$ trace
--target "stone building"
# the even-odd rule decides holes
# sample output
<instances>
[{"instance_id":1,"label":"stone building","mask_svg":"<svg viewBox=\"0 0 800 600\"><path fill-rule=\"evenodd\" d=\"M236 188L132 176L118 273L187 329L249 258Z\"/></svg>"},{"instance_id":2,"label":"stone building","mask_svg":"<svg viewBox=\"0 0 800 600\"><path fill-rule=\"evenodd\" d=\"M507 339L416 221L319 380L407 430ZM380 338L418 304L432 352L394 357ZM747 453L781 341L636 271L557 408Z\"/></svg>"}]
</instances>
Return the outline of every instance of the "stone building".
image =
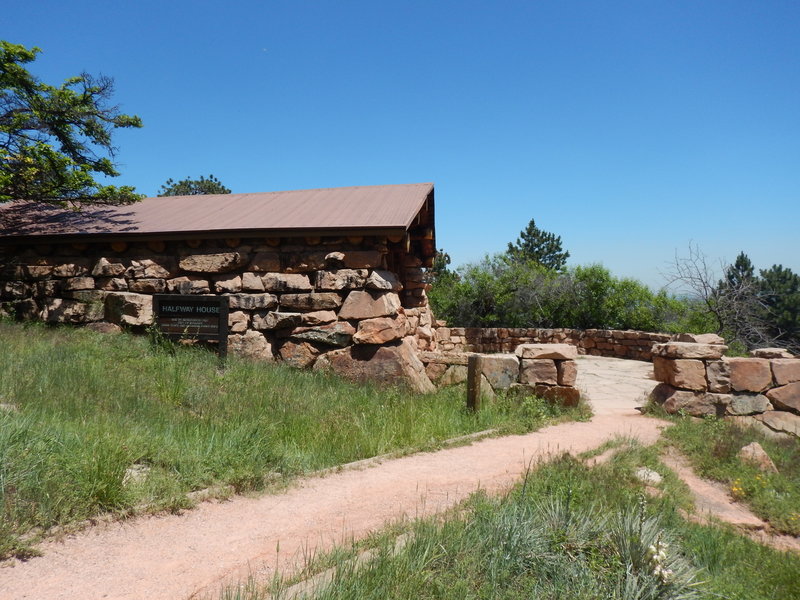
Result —
<instances>
[{"instance_id":1,"label":"stone building","mask_svg":"<svg viewBox=\"0 0 800 600\"><path fill-rule=\"evenodd\" d=\"M25 319L77 324L103 330L125 327L141 330L152 322L153 294L223 295L229 298L229 351L265 361L281 361L303 368L329 368L355 379L403 380L419 392L433 389L416 352L434 349L433 318L428 306L422 269L431 266L435 252L434 185L426 183L243 194L148 198L134 205L87 207L79 211L21 202L0 205L0 311Z\"/></svg>"}]
</instances>

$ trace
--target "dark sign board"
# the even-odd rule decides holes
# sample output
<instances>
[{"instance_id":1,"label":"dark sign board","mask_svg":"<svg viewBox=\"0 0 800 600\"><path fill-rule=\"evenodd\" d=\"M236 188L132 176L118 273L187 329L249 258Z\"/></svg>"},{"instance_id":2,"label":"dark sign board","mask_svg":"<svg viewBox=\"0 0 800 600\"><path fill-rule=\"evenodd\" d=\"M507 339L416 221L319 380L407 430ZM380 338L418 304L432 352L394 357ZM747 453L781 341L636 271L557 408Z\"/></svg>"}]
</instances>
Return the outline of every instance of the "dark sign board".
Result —
<instances>
[{"instance_id":1,"label":"dark sign board","mask_svg":"<svg viewBox=\"0 0 800 600\"><path fill-rule=\"evenodd\" d=\"M229 302L227 296L153 295L153 305L156 325L163 336L173 339L185 339L212 340L219 341L219 352L222 357L226 354L227 348Z\"/></svg>"}]
</instances>

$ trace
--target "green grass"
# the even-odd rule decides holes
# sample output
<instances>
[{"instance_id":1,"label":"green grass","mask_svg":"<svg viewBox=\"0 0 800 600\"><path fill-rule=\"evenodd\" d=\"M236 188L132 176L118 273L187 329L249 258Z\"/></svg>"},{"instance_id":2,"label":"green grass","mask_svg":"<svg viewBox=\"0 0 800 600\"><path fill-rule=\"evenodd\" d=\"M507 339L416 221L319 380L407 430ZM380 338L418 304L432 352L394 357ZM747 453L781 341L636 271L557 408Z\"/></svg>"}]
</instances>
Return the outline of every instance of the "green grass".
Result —
<instances>
[{"instance_id":1,"label":"green grass","mask_svg":"<svg viewBox=\"0 0 800 600\"><path fill-rule=\"evenodd\" d=\"M447 516L415 522L409 526L409 543L395 553L396 527L370 541L378 555L360 567L342 552L331 585L314 597L322 599L416 598L423 599L535 598L580 600L617 598L634 599L724 598L738 600L800 598L800 556L774 551L743 537L730 528L690 524L680 514L686 498L678 480L665 480L660 497L644 501L643 487L634 476L635 467L647 464L666 474L666 468L658 462L654 450L626 444L609 463L590 469L568 455L535 469L507 496L494 500L479 492ZM225 600L253 600L281 596L288 586L276 581L259 587L252 579L244 587L224 589L219 597ZM661 560L653 559L651 545L665 550ZM316 560L323 569L330 563L324 556Z\"/></svg>"},{"instance_id":2,"label":"green grass","mask_svg":"<svg viewBox=\"0 0 800 600\"><path fill-rule=\"evenodd\" d=\"M735 498L748 504L755 514L768 521L775 531L800 536L800 440L788 438L779 440L767 437L753 428L741 428L723 419L711 418L700 420L687 417L672 417L674 425L664 431L665 439L687 455L699 475L726 484ZM759 442L776 465L778 473L762 472L737 456L741 448L753 441Z\"/></svg>"},{"instance_id":3,"label":"green grass","mask_svg":"<svg viewBox=\"0 0 800 600\"><path fill-rule=\"evenodd\" d=\"M522 432L559 419L569 419L586 413L581 410L563 411L534 398L521 402L502 397L475 415L465 410L465 389L457 387L420 397L395 387L351 384L331 375L230 359L226 371L218 371L216 356L202 349L153 345L146 337L97 334L86 330L0 322L0 402L17 408L0 410L0 556L23 556L32 550L25 541L34 530L74 523L106 513L125 515L146 504L148 510L176 510L190 505L185 493L216 485L231 485L236 491L258 490L292 476L390 452L435 448L447 438L492 428L505 432ZM147 473L141 481L124 482L126 470L136 465Z\"/></svg>"}]
</instances>

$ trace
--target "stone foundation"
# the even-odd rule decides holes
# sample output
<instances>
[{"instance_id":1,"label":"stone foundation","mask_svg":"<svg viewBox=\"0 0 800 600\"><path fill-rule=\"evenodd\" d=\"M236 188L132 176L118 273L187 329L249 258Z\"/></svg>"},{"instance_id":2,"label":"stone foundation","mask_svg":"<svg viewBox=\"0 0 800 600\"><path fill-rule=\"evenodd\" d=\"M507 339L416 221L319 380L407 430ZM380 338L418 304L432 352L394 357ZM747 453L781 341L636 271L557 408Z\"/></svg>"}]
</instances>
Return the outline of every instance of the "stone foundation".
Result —
<instances>
[{"instance_id":1,"label":"stone foundation","mask_svg":"<svg viewBox=\"0 0 800 600\"><path fill-rule=\"evenodd\" d=\"M723 357L726 348L718 338L711 343L686 342L676 341L653 345L653 360L655 379L660 382L651 397L670 414L683 413L698 417L709 415L731 417L741 422L755 425L769 432L784 433L800 437L800 358L795 358L784 351L772 349L756 350L751 357Z\"/></svg>"},{"instance_id":2,"label":"stone foundation","mask_svg":"<svg viewBox=\"0 0 800 600\"><path fill-rule=\"evenodd\" d=\"M580 354L650 361L652 357L651 351L653 344L669 341L671 335L637 331L607 330L590 329L586 330L570 329L510 328L462 328L441 326L434 331L438 350L444 352L506 353L515 351L517 347L523 344L569 344L575 346Z\"/></svg>"},{"instance_id":3,"label":"stone foundation","mask_svg":"<svg viewBox=\"0 0 800 600\"><path fill-rule=\"evenodd\" d=\"M497 391L508 390L519 395L536 395L571 407L578 403L581 394L575 386L577 373L576 362L577 350L574 346L566 344L522 344L512 353L482 354L481 369L481 391L492 398ZM469 353L448 351L444 352L422 352L421 357L430 380L439 387L465 382L467 378L467 368Z\"/></svg>"}]
</instances>

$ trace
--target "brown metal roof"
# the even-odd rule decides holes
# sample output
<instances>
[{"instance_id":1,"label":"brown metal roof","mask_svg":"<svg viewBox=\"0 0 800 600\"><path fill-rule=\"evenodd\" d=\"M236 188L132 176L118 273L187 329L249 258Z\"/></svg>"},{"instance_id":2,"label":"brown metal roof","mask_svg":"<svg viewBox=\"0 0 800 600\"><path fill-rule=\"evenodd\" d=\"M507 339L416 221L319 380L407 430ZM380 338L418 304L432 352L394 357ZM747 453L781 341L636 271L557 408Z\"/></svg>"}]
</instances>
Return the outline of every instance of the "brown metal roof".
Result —
<instances>
[{"instance_id":1,"label":"brown metal roof","mask_svg":"<svg viewBox=\"0 0 800 600\"><path fill-rule=\"evenodd\" d=\"M202 195L147 198L135 204L123 206L86 207L78 212L42 204L19 202L0 204L0 239L69 237L166 236L231 232L236 234L296 231L300 232L337 230L356 231L407 230L433 191L433 183L350 187L244 194Z\"/></svg>"}]
</instances>

